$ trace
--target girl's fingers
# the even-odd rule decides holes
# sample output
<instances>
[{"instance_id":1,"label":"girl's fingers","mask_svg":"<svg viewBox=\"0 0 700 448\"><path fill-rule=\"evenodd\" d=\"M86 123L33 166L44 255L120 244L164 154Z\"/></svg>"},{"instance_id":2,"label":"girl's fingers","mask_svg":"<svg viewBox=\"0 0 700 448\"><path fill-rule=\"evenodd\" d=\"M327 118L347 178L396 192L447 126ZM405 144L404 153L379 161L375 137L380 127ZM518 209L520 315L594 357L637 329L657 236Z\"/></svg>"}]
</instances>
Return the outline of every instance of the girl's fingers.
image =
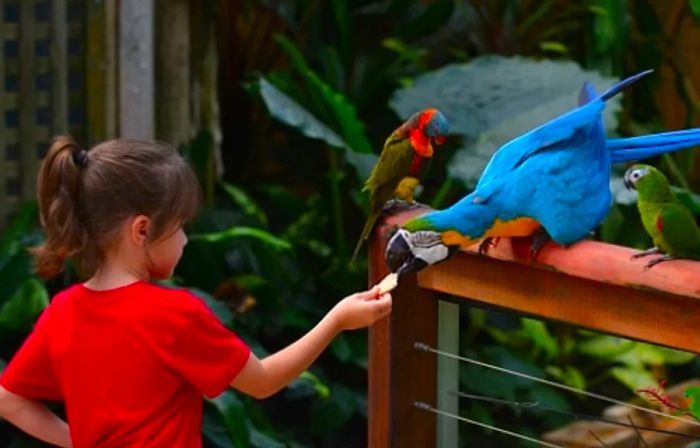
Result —
<instances>
[{"instance_id":1,"label":"girl's fingers","mask_svg":"<svg viewBox=\"0 0 700 448\"><path fill-rule=\"evenodd\" d=\"M358 293L357 292L357 296L363 300L373 300L378 298L380 294L379 286L375 285L374 287L369 290Z\"/></svg>"},{"instance_id":2,"label":"girl's fingers","mask_svg":"<svg viewBox=\"0 0 700 448\"><path fill-rule=\"evenodd\" d=\"M381 313L386 312L391 312L392 300L391 294L387 293L379 297L373 304L376 310Z\"/></svg>"}]
</instances>

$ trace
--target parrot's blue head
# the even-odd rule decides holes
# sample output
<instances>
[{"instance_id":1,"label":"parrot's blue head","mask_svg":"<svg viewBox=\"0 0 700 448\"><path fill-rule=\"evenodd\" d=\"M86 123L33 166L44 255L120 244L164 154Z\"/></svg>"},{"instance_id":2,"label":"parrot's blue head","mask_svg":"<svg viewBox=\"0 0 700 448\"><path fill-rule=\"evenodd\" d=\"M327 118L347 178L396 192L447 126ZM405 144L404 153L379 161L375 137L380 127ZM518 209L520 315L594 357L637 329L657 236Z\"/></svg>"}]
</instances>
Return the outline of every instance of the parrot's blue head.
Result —
<instances>
[{"instance_id":1,"label":"parrot's blue head","mask_svg":"<svg viewBox=\"0 0 700 448\"><path fill-rule=\"evenodd\" d=\"M449 123L443 114L438 109L426 109L421 114L419 121L419 127L421 127L425 135L435 140L435 143L440 144L444 143L444 141L449 132Z\"/></svg>"}]
</instances>

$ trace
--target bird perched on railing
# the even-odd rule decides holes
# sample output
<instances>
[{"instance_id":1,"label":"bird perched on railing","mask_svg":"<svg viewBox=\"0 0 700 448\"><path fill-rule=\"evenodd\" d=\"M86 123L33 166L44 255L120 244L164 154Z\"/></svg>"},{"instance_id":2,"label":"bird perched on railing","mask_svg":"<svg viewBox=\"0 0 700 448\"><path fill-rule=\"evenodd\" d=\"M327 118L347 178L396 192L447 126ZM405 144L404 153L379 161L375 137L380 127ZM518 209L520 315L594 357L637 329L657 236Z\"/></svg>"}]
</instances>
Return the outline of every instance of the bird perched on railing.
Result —
<instances>
[{"instance_id":1,"label":"bird perched on railing","mask_svg":"<svg viewBox=\"0 0 700 448\"><path fill-rule=\"evenodd\" d=\"M633 259L659 254L663 256L651 260L644 268L648 269L659 263L679 258L700 260L700 230L691 211L678 199L672 191L665 175L657 169L648 165L634 165L625 172L624 183L627 188L637 190L638 194L637 203L643 225L646 231L652 239L654 244L653 248L634 255Z\"/></svg>"},{"instance_id":2,"label":"bird perched on railing","mask_svg":"<svg viewBox=\"0 0 700 448\"><path fill-rule=\"evenodd\" d=\"M473 192L445 210L435 211L408 221L391 237L385 252L386 261L393 273L415 272L425 267L445 260L459 248L466 248L481 240L480 251L485 251L490 237L533 237L531 256L534 260L542 246L550 239L561 245L570 245L589 236L605 217L611 205L612 197L609 184L611 163L636 160L700 144L700 128L639 137L608 139L605 134L602 117L606 101L651 71L646 71L620 81L598 97L590 83L585 83L579 96L579 107L505 144L494 154L485 168Z\"/></svg>"},{"instance_id":3,"label":"bird perched on railing","mask_svg":"<svg viewBox=\"0 0 700 448\"><path fill-rule=\"evenodd\" d=\"M433 155L433 144L442 144L449 131L449 125L443 114L436 109L427 109L416 113L393 132L386 140L379 159L366 182L363 191L370 190L370 210L361 235L353 254L352 261L356 257L363 243L368 237L376 221L389 201L396 199L410 205L414 202L413 196L421 175L425 168L426 163Z\"/></svg>"}]
</instances>

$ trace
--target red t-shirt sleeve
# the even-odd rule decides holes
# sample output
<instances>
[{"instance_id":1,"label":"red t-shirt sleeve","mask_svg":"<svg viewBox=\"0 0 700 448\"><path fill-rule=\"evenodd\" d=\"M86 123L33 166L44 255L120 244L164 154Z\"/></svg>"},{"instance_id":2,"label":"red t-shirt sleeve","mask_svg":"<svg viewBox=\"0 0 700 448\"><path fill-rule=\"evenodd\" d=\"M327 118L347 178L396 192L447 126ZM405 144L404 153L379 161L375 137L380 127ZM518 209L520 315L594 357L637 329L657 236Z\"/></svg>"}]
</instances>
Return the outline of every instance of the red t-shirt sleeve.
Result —
<instances>
[{"instance_id":1,"label":"red t-shirt sleeve","mask_svg":"<svg viewBox=\"0 0 700 448\"><path fill-rule=\"evenodd\" d=\"M0 384L6 389L13 393L29 399L58 401L62 399L61 393L49 355L48 342L48 321L49 307L40 316L34 329L3 372L0 378Z\"/></svg>"},{"instance_id":2,"label":"red t-shirt sleeve","mask_svg":"<svg viewBox=\"0 0 700 448\"><path fill-rule=\"evenodd\" d=\"M189 298L187 325L173 340L171 345L164 355L166 364L181 375L205 395L210 398L218 395L226 389L234 378L244 367L250 355L250 348L235 334L224 326L200 298L188 294Z\"/></svg>"}]
</instances>

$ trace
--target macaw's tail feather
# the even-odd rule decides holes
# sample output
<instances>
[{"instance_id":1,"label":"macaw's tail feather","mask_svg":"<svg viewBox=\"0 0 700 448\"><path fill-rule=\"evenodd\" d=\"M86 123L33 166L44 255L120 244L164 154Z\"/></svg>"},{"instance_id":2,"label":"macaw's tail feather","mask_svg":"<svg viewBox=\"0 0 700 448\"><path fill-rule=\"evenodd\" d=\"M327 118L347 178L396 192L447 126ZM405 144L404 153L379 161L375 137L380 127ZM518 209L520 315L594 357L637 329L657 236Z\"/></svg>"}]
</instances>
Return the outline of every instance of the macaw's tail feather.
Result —
<instances>
[{"instance_id":1,"label":"macaw's tail feather","mask_svg":"<svg viewBox=\"0 0 700 448\"><path fill-rule=\"evenodd\" d=\"M625 88L631 84L635 82L641 78L653 72L654 71L650 69L639 73L629 77L625 79L614 85L606 91L600 95L601 101L606 101L614 96L620 92Z\"/></svg>"},{"instance_id":2,"label":"macaw's tail feather","mask_svg":"<svg viewBox=\"0 0 700 448\"><path fill-rule=\"evenodd\" d=\"M625 162L639 160L674 151L689 148L700 144L700 128L692 129L627 138L606 139L606 147L610 152L612 162Z\"/></svg>"},{"instance_id":3,"label":"macaw's tail feather","mask_svg":"<svg viewBox=\"0 0 700 448\"><path fill-rule=\"evenodd\" d=\"M376 221L380 214L379 213L371 212L367 219L361 235L357 243L351 259L350 263L354 263L360 249L372 230Z\"/></svg>"}]
</instances>

